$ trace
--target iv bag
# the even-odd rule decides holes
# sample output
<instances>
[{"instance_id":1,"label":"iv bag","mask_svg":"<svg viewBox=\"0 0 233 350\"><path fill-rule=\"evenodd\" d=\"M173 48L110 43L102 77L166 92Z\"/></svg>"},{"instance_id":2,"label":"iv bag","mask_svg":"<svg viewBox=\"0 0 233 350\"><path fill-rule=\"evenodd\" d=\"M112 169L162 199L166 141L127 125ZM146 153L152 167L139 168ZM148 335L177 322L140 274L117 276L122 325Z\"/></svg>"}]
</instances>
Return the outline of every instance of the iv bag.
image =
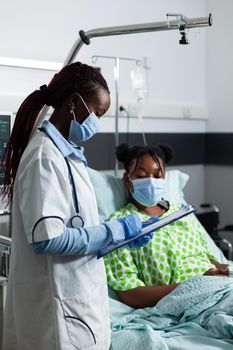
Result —
<instances>
[{"instance_id":1,"label":"iv bag","mask_svg":"<svg viewBox=\"0 0 233 350\"><path fill-rule=\"evenodd\" d=\"M137 66L135 70L131 70L131 74L132 88L135 92L137 95L139 99L143 99L143 98L147 91L147 86L145 73L145 69L141 66Z\"/></svg>"}]
</instances>

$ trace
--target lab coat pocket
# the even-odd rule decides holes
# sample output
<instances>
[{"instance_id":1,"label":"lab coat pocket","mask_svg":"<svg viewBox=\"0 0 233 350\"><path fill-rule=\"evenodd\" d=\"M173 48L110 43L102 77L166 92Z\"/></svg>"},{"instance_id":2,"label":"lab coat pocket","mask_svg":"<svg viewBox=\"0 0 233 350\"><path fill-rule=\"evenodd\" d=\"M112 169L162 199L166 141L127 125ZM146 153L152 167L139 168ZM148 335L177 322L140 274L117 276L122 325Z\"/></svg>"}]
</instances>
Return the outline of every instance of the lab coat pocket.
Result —
<instances>
[{"instance_id":1,"label":"lab coat pocket","mask_svg":"<svg viewBox=\"0 0 233 350\"><path fill-rule=\"evenodd\" d=\"M96 338L93 330L90 324L85 316L86 303L84 298L66 298L62 300L62 306L68 332L71 344L75 346L77 349L82 350L95 345L96 343Z\"/></svg>"}]
</instances>

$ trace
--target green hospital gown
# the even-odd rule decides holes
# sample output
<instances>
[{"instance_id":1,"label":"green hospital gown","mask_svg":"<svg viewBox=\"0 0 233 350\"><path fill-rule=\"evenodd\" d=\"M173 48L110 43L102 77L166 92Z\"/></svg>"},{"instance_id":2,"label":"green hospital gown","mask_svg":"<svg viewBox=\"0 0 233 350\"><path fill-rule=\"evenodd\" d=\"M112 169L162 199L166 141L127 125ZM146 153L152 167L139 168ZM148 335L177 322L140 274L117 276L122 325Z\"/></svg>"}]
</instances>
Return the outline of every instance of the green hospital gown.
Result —
<instances>
[{"instance_id":1,"label":"green hospital gown","mask_svg":"<svg viewBox=\"0 0 233 350\"><path fill-rule=\"evenodd\" d=\"M112 252L104 258L106 270L108 285L114 289L119 291L128 290L141 286L160 285L167 285L181 282L198 274L202 274L214 266L211 264L210 259L217 260L210 252L206 238L206 232L194 215L190 214L182 219L168 225L154 232L152 240L146 246L139 248L121 248ZM120 218L133 213L138 215L142 221L147 221L150 217L140 212L133 204L130 203L113 214L110 219ZM163 216L165 216L180 208L180 205L172 204L170 208Z\"/></svg>"}]
</instances>

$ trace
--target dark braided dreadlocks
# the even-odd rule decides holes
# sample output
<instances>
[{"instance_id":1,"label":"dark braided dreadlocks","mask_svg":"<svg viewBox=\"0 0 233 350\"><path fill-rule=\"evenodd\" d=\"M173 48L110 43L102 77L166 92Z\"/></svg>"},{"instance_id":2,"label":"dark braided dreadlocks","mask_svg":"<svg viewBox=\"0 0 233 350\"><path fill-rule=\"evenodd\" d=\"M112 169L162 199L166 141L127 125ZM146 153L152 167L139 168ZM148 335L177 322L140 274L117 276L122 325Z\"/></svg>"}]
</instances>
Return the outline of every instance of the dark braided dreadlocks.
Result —
<instances>
[{"instance_id":1,"label":"dark braided dreadlocks","mask_svg":"<svg viewBox=\"0 0 233 350\"><path fill-rule=\"evenodd\" d=\"M76 62L62 68L61 71L55 74L48 86L44 85L29 95L22 103L17 113L14 125L2 162L5 167L5 171L3 187L1 191L3 196L7 198L9 203L12 200L13 186L21 157L28 143L34 126L38 118L39 113L44 105L51 106L55 108L59 107L71 94L77 92L88 101L99 93L102 88L109 92L107 84L103 77L95 68L88 65Z\"/></svg>"}]
</instances>

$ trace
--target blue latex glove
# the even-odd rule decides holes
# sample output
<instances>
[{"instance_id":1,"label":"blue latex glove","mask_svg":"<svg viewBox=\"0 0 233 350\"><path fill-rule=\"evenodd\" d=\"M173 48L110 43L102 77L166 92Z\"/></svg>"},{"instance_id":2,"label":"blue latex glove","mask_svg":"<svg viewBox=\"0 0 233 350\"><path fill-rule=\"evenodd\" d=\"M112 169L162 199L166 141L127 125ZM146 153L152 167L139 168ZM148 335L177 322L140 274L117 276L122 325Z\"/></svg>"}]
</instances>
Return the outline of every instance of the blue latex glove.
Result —
<instances>
[{"instance_id":1,"label":"blue latex glove","mask_svg":"<svg viewBox=\"0 0 233 350\"><path fill-rule=\"evenodd\" d=\"M125 239L129 239L135 237L139 234L141 233L142 225L142 223L138 216L133 214L131 214L127 216L122 218L117 219L123 226L125 234ZM147 235L143 236L128 244L129 248L138 248L148 244L152 237L152 233Z\"/></svg>"},{"instance_id":2,"label":"blue latex glove","mask_svg":"<svg viewBox=\"0 0 233 350\"><path fill-rule=\"evenodd\" d=\"M157 216L151 216L147 221L143 222L142 223L142 228L144 228L154 223L159 220L159 217Z\"/></svg>"}]
</instances>

